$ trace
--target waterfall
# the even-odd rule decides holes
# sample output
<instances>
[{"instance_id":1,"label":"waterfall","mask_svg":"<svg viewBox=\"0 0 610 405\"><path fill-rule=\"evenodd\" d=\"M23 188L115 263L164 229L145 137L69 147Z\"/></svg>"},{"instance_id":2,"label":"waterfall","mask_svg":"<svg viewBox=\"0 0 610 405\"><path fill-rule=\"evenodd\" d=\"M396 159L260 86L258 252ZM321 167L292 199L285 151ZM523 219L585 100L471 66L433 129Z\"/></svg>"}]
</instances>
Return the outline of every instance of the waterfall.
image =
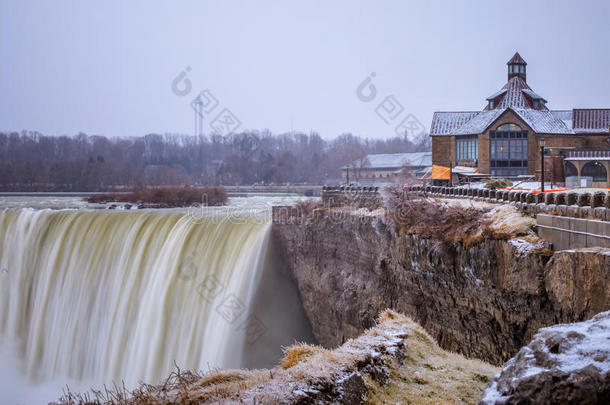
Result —
<instances>
[{"instance_id":1,"label":"waterfall","mask_svg":"<svg viewBox=\"0 0 610 405\"><path fill-rule=\"evenodd\" d=\"M263 272L270 232L270 221L250 216L236 220L231 216L192 217L179 212L112 212L100 210L36 210L26 208L0 210L0 341L16 342L18 355L23 361L23 372L33 381L45 381L59 377L105 383L123 380L129 387L140 381L155 383L167 376L176 363L182 369L201 369L243 366L245 346L274 326L264 324L264 314L258 317L250 310ZM286 317L305 317L300 313L287 313Z\"/></svg>"}]
</instances>

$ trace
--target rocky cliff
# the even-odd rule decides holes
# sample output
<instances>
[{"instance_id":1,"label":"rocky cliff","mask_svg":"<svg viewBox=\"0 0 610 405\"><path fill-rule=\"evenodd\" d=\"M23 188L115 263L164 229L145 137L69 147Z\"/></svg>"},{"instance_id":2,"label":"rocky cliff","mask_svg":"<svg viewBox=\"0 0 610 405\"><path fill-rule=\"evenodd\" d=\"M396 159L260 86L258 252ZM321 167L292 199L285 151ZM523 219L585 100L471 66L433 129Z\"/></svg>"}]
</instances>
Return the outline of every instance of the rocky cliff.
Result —
<instances>
[{"instance_id":1,"label":"rocky cliff","mask_svg":"<svg viewBox=\"0 0 610 405\"><path fill-rule=\"evenodd\" d=\"M302 222L274 224L274 236L281 245L298 285L302 300L317 340L326 347L335 347L373 325L376 315L385 308L391 308L410 316L427 330L443 348L498 364L507 360L526 344L540 327L558 323L584 320L610 307L610 251L598 249L552 252L547 244L531 234L511 237L487 235L472 243L456 242L452 243L418 235L398 232L385 218L381 209L369 213L365 210L319 209Z\"/></svg>"}]
</instances>

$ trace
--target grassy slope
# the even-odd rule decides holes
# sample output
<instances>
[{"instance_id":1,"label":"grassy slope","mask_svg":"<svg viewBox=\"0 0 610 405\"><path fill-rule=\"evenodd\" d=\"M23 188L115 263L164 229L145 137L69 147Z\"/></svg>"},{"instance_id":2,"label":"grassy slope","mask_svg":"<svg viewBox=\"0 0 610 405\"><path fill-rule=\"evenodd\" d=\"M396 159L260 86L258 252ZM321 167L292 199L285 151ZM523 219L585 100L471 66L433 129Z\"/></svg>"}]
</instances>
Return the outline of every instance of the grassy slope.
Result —
<instances>
[{"instance_id":1,"label":"grassy slope","mask_svg":"<svg viewBox=\"0 0 610 405\"><path fill-rule=\"evenodd\" d=\"M458 354L448 352L441 349L425 331L417 324L412 322L413 333L407 337L407 356L402 365L395 370L389 383L382 387L375 387L370 391L367 403L372 404L470 404L476 404L480 398L487 381L501 369L478 360L472 360Z\"/></svg>"}]
</instances>

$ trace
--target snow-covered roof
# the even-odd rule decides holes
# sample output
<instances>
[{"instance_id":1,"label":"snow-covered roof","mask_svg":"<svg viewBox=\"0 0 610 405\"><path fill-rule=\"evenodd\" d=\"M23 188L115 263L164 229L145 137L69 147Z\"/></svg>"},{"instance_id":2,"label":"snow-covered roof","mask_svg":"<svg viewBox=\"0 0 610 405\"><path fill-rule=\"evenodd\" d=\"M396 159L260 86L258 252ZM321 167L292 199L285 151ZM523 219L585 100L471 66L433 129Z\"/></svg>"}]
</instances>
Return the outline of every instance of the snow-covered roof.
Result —
<instances>
[{"instance_id":1,"label":"snow-covered roof","mask_svg":"<svg viewBox=\"0 0 610 405\"><path fill-rule=\"evenodd\" d=\"M495 109L480 112L470 120L460 127L454 131L449 135L468 135L479 134L485 131L506 109Z\"/></svg>"},{"instance_id":2,"label":"snow-covered roof","mask_svg":"<svg viewBox=\"0 0 610 405\"><path fill-rule=\"evenodd\" d=\"M486 98L488 99L485 100L493 100L497 98L499 96L505 93L506 93L507 89L506 88L502 88L502 89L493 94Z\"/></svg>"},{"instance_id":3,"label":"snow-covered roof","mask_svg":"<svg viewBox=\"0 0 610 405\"><path fill-rule=\"evenodd\" d=\"M352 167L372 169L397 169L406 166L417 167L432 166L432 152L415 152L413 153L378 154L369 154L363 159L352 162ZM342 169L346 169L345 165Z\"/></svg>"},{"instance_id":4,"label":"snow-covered roof","mask_svg":"<svg viewBox=\"0 0 610 405\"><path fill-rule=\"evenodd\" d=\"M470 120L480 112L477 111L466 111L462 112L436 112L434 113L430 131L430 135L450 135L458 128Z\"/></svg>"},{"instance_id":5,"label":"snow-covered roof","mask_svg":"<svg viewBox=\"0 0 610 405\"><path fill-rule=\"evenodd\" d=\"M545 100L536 94L527 84L525 80L518 76L516 76L511 78L503 88L506 92L495 108L499 109L504 108L533 108L533 104L524 95L525 92L531 92L539 98ZM538 108L546 110L547 109L543 104Z\"/></svg>"},{"instance_id":6,"label":"snow-covered roof","mask_svg":"<svg viewBox=\"0 0 610 405\"><path fill-rule=\"evenodd\" d=\"M541 96L536 93L530 89L522 89L522 93L523 92L527 95L534 100L536 99L541 100L546 103L547 101Z\"/></svg>"},{"instance_id":7,"label":"snow-covered roof","mask_svg":"<svg viewBox=\"0 0 610 405\"><path fill-rule=\"evenodd\" d=\"M454 135L477 135L484 132L503 114L508 110L515 112L534 132L544 134L569 135L588 133L608 133L610 124L610 109L582 109L550 111L544 103L548 102L541 96L532 90L523 78L519 76L510 76L508 82L498 91L486 99L496 101L493 106L488 104L481 112L466 111L460 112L434 112L430 133L431 136ZM509 63L525 63L517 52ZM535 110L533 100L540 100Z\"/></svg>"},{"instance_id":8,"label":"snow-covered roof","mask_svg":"<svg viewBox=\"0 0 610 405\"><path fill-rule=\"evenodd\" d=\"M537 133L550 134L573 134L572 128L568 127L564 121L548 110L538 110L522 108L517 110L517 108L513 110L521 119Z\"/></svg>"},{"instance_id":9,"label":"snow-covered roof","mask_svg":"<svg viewBox=\"0 0 610 405\"><path fill-rule=\"evenodd\" d=\"M580 133L603 133L609 131L610 119L610 109L573 109L573 127L575 132Z\"/></svg>"}]
</instances>

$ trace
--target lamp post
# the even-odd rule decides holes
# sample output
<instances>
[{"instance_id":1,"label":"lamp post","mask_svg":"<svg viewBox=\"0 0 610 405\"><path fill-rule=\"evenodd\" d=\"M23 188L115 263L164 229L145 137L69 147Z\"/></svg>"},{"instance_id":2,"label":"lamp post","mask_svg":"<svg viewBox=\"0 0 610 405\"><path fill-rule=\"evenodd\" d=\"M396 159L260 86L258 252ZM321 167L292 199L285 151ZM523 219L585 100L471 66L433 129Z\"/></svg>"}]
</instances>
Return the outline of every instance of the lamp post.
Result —
<instances>
[{"instance_id":1,"label":"lamp post","mask_svg":"<svg viewBox=\"0 0 610 405\"><path fill-rule=\"evenodd\" d=\"M544 159L545 139L543 138L539 138L540 153L541 159L541 192L544 193L545 191L545 184L544 186L545 180L545 164Z\"/></svg>"}]
</instances>

